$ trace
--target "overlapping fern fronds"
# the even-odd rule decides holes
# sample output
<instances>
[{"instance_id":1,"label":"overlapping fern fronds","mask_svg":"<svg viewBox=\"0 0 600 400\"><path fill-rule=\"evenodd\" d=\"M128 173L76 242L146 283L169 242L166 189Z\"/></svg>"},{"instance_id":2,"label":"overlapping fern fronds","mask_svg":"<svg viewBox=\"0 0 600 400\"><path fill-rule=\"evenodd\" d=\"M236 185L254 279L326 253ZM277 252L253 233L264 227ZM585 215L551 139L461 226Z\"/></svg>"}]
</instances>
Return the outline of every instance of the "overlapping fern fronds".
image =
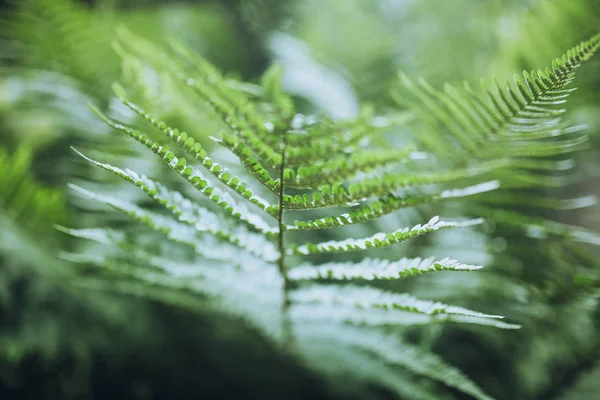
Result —
<instances>
[{"instance_id":1,"label":"overlapping fern fronds","mask_svg":"<svg viewBox=\"0 0 600 400\"><path fill-rule=\"evenodd\" d=\"M600 35L597 35L573 48L561 57L554 60L551 68L527 71L501 83L496 79L491 89L483 87L483 95L478 94L466 83L461 89L447 84L442 91L433 88L423 80L415 82L401 75L402 89L395 91L395 98L423 117L419 126L420 138L423 144L450 165L472 165L503 159L506 165L490 173L502 184L502 194L492 193L477 198L477 204L469 209L479 216L486 216L498 222L524 228L526 233L533 237L559 236L586 243L600 244L600 235L583 229L529 216L510 209L515 206L560 210L584 207L594 204L595 200L590 196L574 199L546 199L526 191L531 188L551 188L574 183L574 178L565 173L575 165L569 154L587 147L587 137L582 131L586 126L573 126L561 119L567 99L575 89L567 87L573 80L575 70L596 51L600 43ZM409 93L410 97L405 97L402 93Z\"/></svg>"},{"instance_id":2,"label":"overlapping fern fronds","mask_svg":"<svg viewBox=\"0 0 600 400\"><path fill-rule=\"evenodd\" d=\"M385 148L375 145L398 127L406 118L376 118L368 109L353 121L336 121L298 114L291 98L281 89L278 67L267 72L260 85L234 83L197 55L176 43L167 55L125 32L127 40L120 42L119 51L135 53L151 67L171 75L174 81L212 107L228 128L213 140L238 158L240 165L218 161L211 143L205 143L197 133L184 132L157 118L129 98L127 90L116 84L115 92L127 110L140 116L140 126L131 126L93 109L107 124L149 150L193 188L198 196L192 199L139 172L96 161L80 153L89 162L136 186L164 208L148 209L114 196L101 195L77 186L72 187L79 194L124 213L154 234L104 228L62 229L69 234L99 243L110 251L64 254L71 261L96 265L106 272L106 281L85 281L89 287L106 287L169 302L174 291L198 293L198 304L208 304L217 312L237 315L311 367L335 378L351 376L362 382L383 386L405 399L432 399L440 396L411 382L415 376L425 377L481 399L490 399L475 383L438 357L401 340L398 327L446 322L479 324L502 328L518 328L498 316L425 300L381 288L381 280L399 280L425 273L474 271L481 268L445 258L367 258L358 262L334 260L319 264L301 259L387 248L416 237L451 228L468 229L483 222L480 218L447 220L434 215L420 224L358 238L319 241L329 230L379 219L403 208L466 197L482 196L503 186L510 188L549 183L531 170L556 168L562 164L537 159L581 149L583 137L565 138L576 130L556 120L561 112L553 107L564 102L574 68L600 46L600 35L571 50L546 71L527 73L512 86L498 86L496 93L477 94L468 87L437 92L425 83L414 84L404 76L403 82L421 102L411 110L429 125L414 142L418 148L431 153L427 163L419 163L411 146ZM167 251L156 242L174 243Z\"/></svg>"}]
</instances>

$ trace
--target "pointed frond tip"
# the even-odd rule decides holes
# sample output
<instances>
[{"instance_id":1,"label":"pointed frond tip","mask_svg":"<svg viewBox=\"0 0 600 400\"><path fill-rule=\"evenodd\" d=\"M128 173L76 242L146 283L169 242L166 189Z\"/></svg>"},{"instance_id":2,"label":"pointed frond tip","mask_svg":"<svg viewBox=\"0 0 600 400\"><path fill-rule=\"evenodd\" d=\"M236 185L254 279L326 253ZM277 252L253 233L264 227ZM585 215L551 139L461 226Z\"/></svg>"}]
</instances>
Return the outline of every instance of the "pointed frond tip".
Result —
<instances>
[{"instance_id":1,"label":"pointed frond tip","mask_svg":"<svg viewBox=\"0 0 600 400\"><path fill-rule=\"evenodd\" d=\"M446 85L443 91L435 89L422 79L413 82L406 74L400 74L401 85L411 97L394 90L394 99L419 115L428 128L422 138L423 143L439 153L444 151L452 158L462 158L465 153L473 158L482 160L503 157L525 156L530 157L543 157L581 149L584 139L564 140L546 144L541 143L525 145L524 141L537 140L565 135L578 131L579 127L571 127L560 122L560 116L567 110L555 107L566 102L569 95L574 89L565 88L574 80L574 72L581 62L590 58L600 47L600 35L595 35L589 40L569 50L561 57L554 60L550 68L528 71L515 75L513 80L500 82L495 78L491 90L482 84L482 93L475 92L467 83L462 89ZM519 146L510 146L510 141L518 142ZM447 140L446 134L452 136L454 140Z\"/></svg>"},{"instance_id":2,"label":"pointed frond tip","mask_svg":"<svg viewBox=\"0 0 600 400\"><path fill-rule=\"evenodd\" d=\"M325 322L370 327L401 326L428 325L442 323L458 323L489 326L502 329L519 329L520 326L502 321L500 318L467 316L439 311L430 313L428 307L432 302L415 299L408 295L403 304L401 300L391 305L383 304L374 304L368 308L360 305L306 303L300 303L294 304L290 312L295 321L307 323ZM349 295L358 294L349 292ZM439 306L443 308L440 302Z\"/></svg>"},{"instance_id":3,"label":"pointed frond tip","mask_svg":"<svg viewBox=\"0 0 600 400\"><path fill-rule=\"evenodd\" d=\"M59 231L71 236L94 241L98 243L112 245L119 242L123 242L125 239L125 234L119 230L108 229L90 228L74 229L59 225L55 225L55 228Z\"/></svg>"},{"instance_id":4,"label":"pointed frond tip","mask_svg":"<svg viewBox=\"0 0 600 400\"><path fill-rule=\"evenodd\" d=\"M296 281L317 280L381 280L398 279L416 276L426 273L442 271L475 271L484 267L480 266L470 265L461 263L456 260L448 258L436 261L434 257L425 259L419 258L405 258L395 261L367 258L357 263L353 263L349 262L345 263L333 262L317 266L310 264L303 264L290 270L288 274L290 280Z\"/></svg>"},{"instance_id":5,"label":"pointed frond tip","mask_svg":"<svg viewBox=\"0 0 600 400\"><path fill-rule=\"evenodd\" d=\"M365 286L355 286L321 285L317 284L295 290L290 294L291 300L295 308L299 305L298 310L300 319L336 319L343 323L350 323L364 325L377 325L414 324L434 322L460 322L480 324L512 329L519 329L518 325L503 323L497 324L504 316L486 314L459 307L448 305L442 303L419 299L406 293L396 293ZM314 312L309 305L322 306L319 312ZM463 320L452 320L455 316L468 318ZM435 318L419 318L419 315Z\"/></svg>"},{"instance_id":6,"label":"pointed frond tip","mask_svg":"<svg viewBox=\"0 0 600 400\"><path fill-rule=\"evenodd\" d=\"M453 222L440 221L438 216L432 218L429 222L423 225L419 224L411 228L405 228L389 233L378 233L370 237L362 239L348 239L340 241L331 241L320 243L308 243L291 249L290 254L297 254L306 255L322 253L334 253L356 251L378 248L390 247L394 244L402 242L411 238L420 236L441 229L456 227L465 227L483 223L484 219L474 219L465 221Z\"/></svg>"}]
</instances>

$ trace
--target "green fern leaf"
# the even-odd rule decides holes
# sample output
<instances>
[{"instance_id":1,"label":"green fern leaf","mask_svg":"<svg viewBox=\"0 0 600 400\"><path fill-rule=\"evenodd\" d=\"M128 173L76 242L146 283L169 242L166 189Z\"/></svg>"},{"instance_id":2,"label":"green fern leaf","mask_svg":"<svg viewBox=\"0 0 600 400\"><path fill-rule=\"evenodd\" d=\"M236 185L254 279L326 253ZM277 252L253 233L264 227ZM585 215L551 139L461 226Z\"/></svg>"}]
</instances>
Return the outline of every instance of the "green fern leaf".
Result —
<instances>
[{"instance_id":1,"label":"green fern leaf","mask_svg":"<svg viewBox=\"0 0 600 400\"><path fill-rule=\"evenodd\" d=\"M498 181L490 181L484 183L463 188L457 189L446 190L438 194L430 195L405 196L399 197L391 195L374 202L367 206L354 208L350 212L337 216L332 216L314 220L304 221L294 221L295 226L288 227L288 230L302 230L325 229L334 227L347 226L373 220L389 214L402 208L416 206L422 204L432 203L443 200L460 198L496 190L499 186Z\"/></svg>"},{"instance_id":2,"label":"green fern leaf","mask_svg":"<svg viewBox=\"0 0 600 400\"><path fill-rule=\"evenodd\" d=\"M342 241L330 241L316 244L310 243L300 246L292 248L289 254L301 254L306 255L310 254L346 252L388 247L406 240L445 228L464 227L479 224L484 221L480 219L460 222L450 222L440 221L438 217L434 217L427 223L422 225L420 224L410 228L405 228L389 233L378 233L368 238L360 239L349 239Z\"/></svg>"},{"instance_id":3,"label":"green fern leaf","mask_svg":"<svg viewBox=\"0 0 600 400\"><path fill-rule=\"evenodd\" d=\"M459 321L512 329L519 328L518 325L497 322L502 316L485 314L454 306L449 306L441 303L421 300L405 293L400 294L362 286L350 286L332 287L328 285L313 285L295 290L291 294L291 299L295 306L292 311L294 319L311 321L328 320L338 320L342 323L347 323L363 325L392 325L396 324L407 325L431 323L435 321L452 321L455 316L468 317ZM316 312L315 308L306 305L324 306ZM334 308L330 306L341 306Z\"/></svg>"},{"instance_id":4,"label":"green fern leaf","mask_svg":"<svg viewBox=\"0 0 600 400\"><path fill-rule=\"evenodd\" d=\"M358 263L339 263L333 262L318 266L310 264L304 264L290 270L289 276L291 280L346 280L350 281L359 280L380 280L397 279L420 275L426 273L440 271L473 271L480 270L481 266L470 265L459 263L458 261L447 258L437 261L433 258L424 259L418 258L413 259L403 258L397 261L391 261L387 260L367 258Z\"/></svg>"},{"instance_id":5,"label":"green fern leaf","mask_svg":"<svg viewBox=\"0 0 600 400\"><path fill-rule=\"evenodd\" d=\"M437 91L423 81L416 83L402 77L416 101L399 97L413 108L410 112L380 118L367 106L355 121L333 121L326 118L294 114L295 106L281 86L281 69L277 66L266 72L259 85L226 79L213 66L181 44L173 43L167 56L147 42L122 29L117 49L125 59L130 52L180 83L215 110L228 128L216 141L236 156L248 173L242 178L258 182L278 199L274 203L257 196L242 179L215 162L195 138L166 124L126 98L124 88L115 87L124 104L160 131L209 172L209 177L161 144L150 139L140 131L97 112L109 126L139 142L232 218L221 218L216 213L143 175L84 158L138 187L172 215L149 211L123 200L76 189L87 196L119 210L166 239L193 251L184 259L143 242L144 234L105 230L63 230L67 233L118 249L119 254L66 256L73 261L92 264L112 275L136 283L129 292L147 298L155 287L163 301L194 307L187 296L177 297L173 293L194 293L216 314L234 315L253 326L309 367L339 378L347 366L335 360L351 363L368 384L381 385L402 396L410 390L391 378L396 370L402 380L414 376L435 380L479 399L490 399L472 381L434 355L418 350L399 338L400 333L380 328L390 325L417 325L447 322L477 324L506 329L519 328L492 315L369 286L370 281L398 279L439 271L473 271L481 268L449 259L402 258L396 261L367 258L355 263L326 260L320 266L304 262L293 268L293 260L308 255L353 252L383 248L442 229L473 226L484 221L479 218L446 223L435 217L425 224L359 239L327 240L297 245L292 235L318 228L324 236L332 228L368 222L403 208L466 197L475 204L468 212L489 215L482 205L495 189L508 190L561 183L544 172L568 168L566 161L537 160L582 149L585 136L568 137L580 130L558 120L563 111L554 106L564 103L574 68L600 46L600 35L574 49L547 71L528 73L506 86L496 83L494 90L477 96L470 88ZM415 163L415 151L404 143L391 150L384 134L417 116L424 124L424 135L414 140L432 152L426 164ZM336 216L321 218L309 211L325 207L355 207ZM288 212L307 211L305 221L299 216L293 227L286 224ZM410 389L416 398L428 398L428 392ZM544 228L556 234L566 232L547 223ZM263 220L262 214L276 221L275 228ZM250 213L243 207L253 203L257 214ZM378 199L366 206L361 203L372 197ZM240 195L234 201L229 190ZM118 290L129 291L124 284Z\"/></svg>"},{"instance_id":6,"label":"green fern leaf","mask_svg":"<svg viewBox=\"0 0 600 400\"><path fill-rule=\"evenodd\" d=\"M158 183L131 170L123 170L105 163L98 162L87 157L75 149L72 149L78 154L87 161L120 177L127 181L136 185L144 192L160 204L166 207L179 217L186 212L189 215L196 215L206 210L195 205L189 200L184 198L181 194L171 191ZM269 225L264 219L257 214L251 213L244 205L238 204L229 197L224 194L219 198L218 205L224 208L228 214L251 228L268 236L271 236L275 234L274 228ZM192 220L191 218L185 217L184 218Z\"/></svg>"},{"instance_id":7,"label":"green fern leaf","mask_svg":"<svg viewBox=\"0 0 600 400\"><path fill-rule=\"evenodd\" d=\"M429 113L428 122L443 126L456 140L459 148L475 159L490 159L507 156L516 157L541 157L560 154L580 149L586 138L581 137L548 143L522 143L526 140L535 140L566 135L574 131L567 126L561 125L558 118L565 110L553 107L564 103L572 89L566 89L567 85L573 81L574 70L600 48L600 35L596 35L588 41L580 44L552 63L552 69L524 72L524 80L515 75L514 82L507 81L503 86L495 79L494 90L485 90L485 95L479 96L467 85L463 90L447 85L444 92L438 92L422 79L416 85L405 75L401 76L402 84L418 99L419 104L405 100L399 92L395 92L395 98L401 103L405 103L422 114L420 105L424 105ZM444 136L429 130L429 134L439 139ZM436 139L432 136L426 141L431 144Z\"/></svg>"},{"instance_id":8,"label":"green fern leaf","mask_svg":"<svg viewBox=\"0 0 600 400\"><path fill-rule=\"evenodd\" d=\"M194 238L196 233L206 233L224 240L268 261L274 261L277 257L277 252L273 244L260 235L251 233L238 226L234 231L229 231L222 228L223 225L218 223L218 216L203 208L196 215L179 213L180 209L176 209L180 223L158 214L147 211L131 203L112 197L99 195L73 185L69 185L75 191L94 200L109 206L128 215L133 219L149 227L166 235L174 241L195 247ZM163 204L169 209L169 203Z\"/></svg>"}]
</instances>

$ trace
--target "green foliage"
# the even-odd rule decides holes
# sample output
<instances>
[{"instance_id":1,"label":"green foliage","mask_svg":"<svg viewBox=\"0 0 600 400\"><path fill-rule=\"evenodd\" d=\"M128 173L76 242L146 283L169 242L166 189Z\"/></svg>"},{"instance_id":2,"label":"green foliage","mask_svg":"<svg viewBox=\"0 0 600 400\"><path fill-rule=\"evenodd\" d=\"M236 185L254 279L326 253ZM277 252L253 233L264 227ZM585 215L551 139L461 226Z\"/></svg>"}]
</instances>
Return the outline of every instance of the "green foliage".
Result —
<instances>
[{"instance_id":1,"label":"green foliage","mask_svg":"<svg viewBox=\"0 0 600 400\"><path fill-rule=\"evenodd\" d=\"M578 130L560 123L559 116L567 110L557 107L564 104L571 90L565 88L574 78L573 71L597 49L600 43L600 36L598 35L570 50L560 58L554 60L551 68L523 73L523 79L516 75L513 82L507 81L501 86L496 79L493 91L485 88L485 96L478 96L467 84L463 90L447 85L443 92L436 91L424 81L415 84L402 75L403 86L408 88L420 102L414 111L426 114L425 120L429 122L429 129L424 129L424 142L433 150L438 146L444 146L448 155L458 157L465 163L465 157L483 160L500 157L505 154L515 158L545 157L563 154L580 149L585 140L584 136L568 139L562 137ZM443 140L449 133L455 141ZM395 96L401 103L406 101L399 94ZM551 138L561 138L561 141L542 141Z\"/></svg>"},{"instance_id":2,"label":"green foliage","mask_svg":"<svg viewBox=\"0 0 600 400\"><path fill-rule=\"evenodd\" d=\"M0 147L0 169L2 173L0 177L0 206L3 210L3 218L9 218L20 223L26 229L32 232L47 233L52 229L52 223L64 223L66 219L66 211L64 195L60 190L45 187L39 183L31 176L30 167L32 159L31 151L26 147L20 147L12 155Z\"/></svg>"},{"instance_id":3,"label":"green foliage","mask_svg":"<svg viewBox=\"0 0 600 400\"><path fill-rule=\"evenodd\" d=\"M53 223L67 223L66 202L63 190L44 186L31 175L30 168L33 156L28 147L20 147L12 153L0 148L0 228L0 260L2 261L0 293L0 312L3 322L3 330L0 339L0 354L4 362L17 362L31 354L38 354L43 357L56 355L61 339L61 329L38 310L47 304L40 294L51 292L55 289L48 281L64 278L66 271L56 260L51 249L61 243L58 236L53 234ZM33 275L46 277L46 281L28 282L27 278ZM33 246L35 237L45 237L44 243ZM44 340L37 340L36 335L41 328L45 333ZM0 378L4 379L6 372L4 366L0 366ZM29 318L36 316L25 323L21 319L22 314L27 314ZM18 294L19 290L26 297L24 301L19 301ZM68 290L59 290L64 297Z\"/></svg>"},{"instance_id":4,"label":"green foliage","mask_svg":"<svg viewBox=\"0 0 600 400\"><path fill-rule=\"evenodd\" d=\"M574 78L574 70L600 46L600 36L597 35L573 48L561 57L554 60L551 68L523 72L523 79L516 74L513 81L500 85L496 79L493 90L484 89L484 96L479 96L466 84L461 90L447 84L443 91L437 91L422 80L415 84L405 76L400 77L404 86L417 99L418 103L412 102L396 91L396 99L412 108L415 113L423 113L424 124L418 127L424 145L446 156L452 164L461 165L475 161L485 162L502 158L513 172L507 173L501 167L494 172L500 174L494 177L507 192L499 203L494 195L479 198L483 204L475 207L480 216L489 216L495 221L522 227L532 236L544 237L557 235L593 244L600 244L597 234L575 227L568 226L504 209L510 200L532 204L547 208L577 207L580 200L546 201L535 200L523 194L523 188L560 186L564 182L551 175L564 170L567 160L549 162L548 157L562 156L586 147L587 135L580 133L584 126L571 126L559 118L567 110L562 108L573 89L565 88Z\"/></svg>"},{"instance_id":5,"label":"green foliage","mask_svg":"<svg viewBox=\"0 0 600 400\"><path fill-rule=\"evenodd\" d=\"M381 287L381 281L396 281L425 273L451 273L480 269L451 259L366 259L356 262L299 262L298 258L385 248L445 228L474 229L483 219L442 221L435 215L427 223L357 239L302 242L302 231L317 230L325 234L334 228L376 220L402 208L461 198L477 205L470 210L504 223L510 220L494 217L496 209L486 205L485 192L497 193L553 183L532 169L555 170L563 165L545 159L579 150L586 140L579 130L559 120L574 70L600 47L600 34L570 50L545 70L527 72L506 85L495 84L493 91L474 92L470 87L435 90L423 80L416 84L403 75L401 85L413 98L396 91L395 98L412 112L378 119L367 107L356 120L342 121L296 113L293 100L282 90L278 66L266 72L259 86L225 79L216 69L181 44L173 44L166 54L124 30L117 50L123 55L130 54L149 68L167 75L212 108L228 129L214 140L239 159L227 169L197 136L172 127L129 98L127 90L116 84L115 93L125 107L141 118L137 127L93 109L110 127L136 140L203 196L201 201L191 199L131 169L121 168L82 155L87 161L136 186L157 203L151 210L121 199L72 186L80 194L125 213L148 230L103 228L61 229L68 234L98 243L105 251L64 255L67 260L98 267L105 272L96 282L187 308L207 307L218 315L235 315L258 330L306 366L334 379L349 375L360 379L363 391L371 384L384 387L403 398L437 398L437 389L417 388L410 381L418 375L481 399L490 399L474 382L440 358L398 338L402 327L450 322L513 329L519 326L501 321L499 316L421 299ZM406 125L415 122L417 135L395 148L391 133L406 132ZM318 208L349 207L349 211L333 217L317 217ZM429 155L423 160L414 154L414 146ZM172 294L194 292L196 297L176 297ZM513 223L526 227L528 222L518 216ZM289 224L291 212L303 216ZM575 232L564 226L567 237ZM593 242L583 234L576 237ZM540 226L557 226L550 221Z\"/></svg>"},{"instance_id":6,"label":"green foliage","mask_svg":"<svg viewBox=\"0 0 600 400\"><path fill-rule=\"evenodd\" d=\"M3 16L2 37L10 43L12 51L2 56L20 60L26 67L35 68L53 69L81 82L90 93L103 97L109 84L118 75L119 61L110 47L111 37L106 33L113 30L115 22L110 13L98 13L92 16L85 5L69 0L25 0L16 4L15 10Z\"/></svg>"}]
</instances>

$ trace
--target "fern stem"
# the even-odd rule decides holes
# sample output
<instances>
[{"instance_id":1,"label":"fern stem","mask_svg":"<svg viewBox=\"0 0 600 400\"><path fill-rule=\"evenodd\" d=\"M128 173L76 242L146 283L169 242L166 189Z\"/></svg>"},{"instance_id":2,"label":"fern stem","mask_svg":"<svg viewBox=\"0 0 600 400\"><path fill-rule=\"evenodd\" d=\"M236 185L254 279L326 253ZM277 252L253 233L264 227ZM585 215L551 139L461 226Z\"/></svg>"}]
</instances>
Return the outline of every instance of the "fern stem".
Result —
<instances>
[{"instance_id":1,"label":"fern stem","mask_svg":"<svg viewBox=\"0 0 600 400\"><path fill-rule=\"evenodd\" d=\"M286 130L282 130L281 146L281 164L279 170L279 181L280 181L278 197L278 245L279 257L277 262L279 271L283 279L283 300L281 312L282 322L282 332L284 343L289 345L291 342L291 327L287 316L287 312L291 303L289 293L290 283L285 262L285 258L286 254L284 237L286 228L284 221L284 192L285 188L284 179L284 174L286 162L286 149L287 145L286 138Z\"/></svg>"},{"instance_id":2,"label":"fern stem","mask_svg":"<svg viewBox=\"0 0 600 400\"><path fill-rule=\"evenodd\" d=\"M284 222L284 205L283 201L284 195L284 189L285 187L283 178L284 176L286 147L285 132L282 136L281 148L282 152L282 160L279 173L280 183L278 198L278 249L279 253L278 264L279 271L284 281L284 290L287 294L289 287L289 281L285 264L285 259L284 234L286 228Z\"/></svg>"}]
</instances>

